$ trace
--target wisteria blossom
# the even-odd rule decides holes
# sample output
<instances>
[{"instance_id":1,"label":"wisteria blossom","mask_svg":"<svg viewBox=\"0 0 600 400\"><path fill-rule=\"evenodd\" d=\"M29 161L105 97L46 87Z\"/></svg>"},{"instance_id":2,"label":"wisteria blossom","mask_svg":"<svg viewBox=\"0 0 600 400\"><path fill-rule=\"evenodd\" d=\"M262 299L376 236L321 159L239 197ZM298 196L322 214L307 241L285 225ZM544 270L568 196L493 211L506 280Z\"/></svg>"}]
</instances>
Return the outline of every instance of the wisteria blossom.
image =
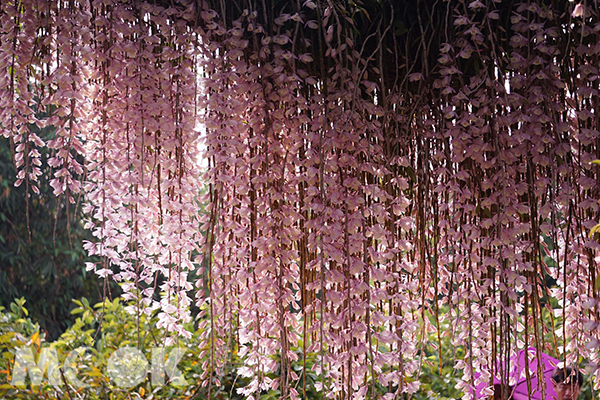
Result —
<instances>
[{"instance_id":1,"label":"wisteria blossom","mask_svg":"<svg viewBox=\"0 0 600 400\"><path fill-rule=\"evenodd\" d=\"M266 390L279 389L282 399L306 398L307 355L315 355L316 387L333 399L395 398L417 392L425 348L437 346L426 338L449 335L453 346L465 355L455 360L465 400L474 398L474 387L491 382L494 364L530 347L553 353L565 364L587 365L593 387L600 390L600 363L598 238L590 232L599 219L598 166L592 162L600 156L599 83L600 3L548 2L467 1L423 2L310 0L294 2L259 1L21 0L0 2L0 132L11 141L19 184L35 197L41 169L40 147L51 148L52 186L66 208L78 201L85 202L86 224L95 238L84 247L101 261L86 265L103 279L119 281L134 313L157 313L168 344L190 334L191 305L197 306L204 343L202 384L210 392L220 384L225 363L234 352L242 363L237 373L251 382L239 392L251 400ZM30 127L54 127L55 137L45 144Z\"/></svg>"}]
</instances>

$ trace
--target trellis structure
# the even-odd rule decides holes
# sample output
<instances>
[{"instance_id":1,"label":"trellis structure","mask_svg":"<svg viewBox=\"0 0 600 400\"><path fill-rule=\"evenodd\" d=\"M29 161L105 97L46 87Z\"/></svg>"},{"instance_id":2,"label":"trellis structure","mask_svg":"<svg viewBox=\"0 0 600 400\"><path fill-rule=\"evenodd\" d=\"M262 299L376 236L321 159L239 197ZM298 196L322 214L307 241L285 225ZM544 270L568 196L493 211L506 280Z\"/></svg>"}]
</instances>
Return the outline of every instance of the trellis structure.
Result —
<instances>
[{"instance_id":1,"label":"trellis structure","mask_svg":"<svg viewBox=\"0 0 600 400\"><path fill-rule=\"evenodd\" d=\"M224 362L234 350L244 363L238 372L253 379L243 392L248 397L277 386L283 399L302 397L306 374L297 375L291 366L316 353L320 388L334 398L392 398L417 390L421 351L427 331L438 332L441 320L450 321L452 342L466 354L456 365L462 372L466 399L478 382L489 382L493 362L530 346L556 354L568 363L589 361L597 389L599 293L597 242L590 232L598 219L598 170L592 161L599 157L599 5L597 1L425 1L253 0L225 1L9 0L0 7L0 126L13 145L19 181L35 197L41 162L39 148L46 145L56 152L47 162L55 169L52 185L67 207L81 197L87 204L88 225L98 240L85 246L103 261L87 268L122 282L126 296L137 303L131 312L159 312L162 326L174 336L190 334L184 328L192 300L205 312L206 371L202 379L209 396ZM46 144L28 128L32 125L57 127L57 136ZM210 166L203 175L198 160L202 148ZM266 375L278 370L275 381Z\"/></svg>"}]
</instances>

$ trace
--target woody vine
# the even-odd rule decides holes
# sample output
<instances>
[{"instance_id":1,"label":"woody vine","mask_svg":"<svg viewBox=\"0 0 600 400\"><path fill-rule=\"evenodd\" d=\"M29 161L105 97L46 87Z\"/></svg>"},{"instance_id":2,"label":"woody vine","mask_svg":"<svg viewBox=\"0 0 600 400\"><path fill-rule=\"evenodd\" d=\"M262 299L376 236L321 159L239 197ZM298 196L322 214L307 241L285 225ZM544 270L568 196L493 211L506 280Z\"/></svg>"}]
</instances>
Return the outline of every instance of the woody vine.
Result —
<instances>
[{"instance_id":1,"label":"woody vine","mask_svg":"<svg viewBox=\"0 0 600 400\"><path fill-rule=\"evenodd\" d=\"M290 366L315 353L318 388L334 398L376 398L375 383L388 388L385 400L416 392L421 365L418 357L428 333L449 334L466 355L457 362L466 399L479 382L491 382L489 366L527 347L557 353L565 363L588 362L592 382L598 390L599 304L598 242L588 234L598 219L598 172L592 161L599 157L599 2L590 0L580 3L557 1L410 1L266 0L226 1L9 0L0 5L0 128L11 144L19 181L33 198L38 191L41 147L52 148L53 188L66 209L84 201L87 225L96 239L85 248L102 261L86 266L102 279L119 281L135 315L157 313L168 343L191 334L185 327L193 303L203 312L206 368L200 379L209 397L227 357L234 351L244 364L237 373L252 379L242 393L249 398L276 386L284 398L302 398L306 373L297 374ZM56 137L45 143L30 127L56 127ZM451 332L440 332L441 320L450 321Z\"/></svg>"}]
</instances>

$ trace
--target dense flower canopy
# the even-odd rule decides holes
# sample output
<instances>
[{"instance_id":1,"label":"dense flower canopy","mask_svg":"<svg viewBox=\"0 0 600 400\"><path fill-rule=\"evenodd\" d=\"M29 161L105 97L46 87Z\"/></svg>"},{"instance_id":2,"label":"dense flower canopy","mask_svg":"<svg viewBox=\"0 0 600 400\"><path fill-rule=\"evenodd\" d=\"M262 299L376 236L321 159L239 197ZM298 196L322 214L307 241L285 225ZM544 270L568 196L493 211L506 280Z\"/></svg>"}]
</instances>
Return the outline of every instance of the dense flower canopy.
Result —
<instances>
[{"instance_id":1,"label":"dense flower canopy","mask_svg":"<svg viewBox=\"0 0 600 400\"><path fill-rule=\"evenodd\" d=\"M416 391L426 333L448 334L465 355L456 364L463 373L462 388L469 399L476 384L490 381L492 361L529 347L555 352L567 363L586 361L598 386L599 312L598 243L590 232L598 219L598 167L591 162L600 156L599 103L600 3L596 0L582 2L474 0L426 1L255 0L241 1L7 0L0 7L0 129L11 141L20 184L36 197L43 145L54 151L48 163L55 171L51 185L66 207L78 201L86 202L87 225L97 239L85 248L103 261L87 266L101 277L119 280L128 298L136 300L135 313L157 313L172 339L185 334L192 302L205 314L206 367L202 382L208 387L218 384L219 371L232 351L244 362L238 373L253 379L243 392L248 396L278 386L283 398L299 398L303 380L290 365L315 353L320 389L339 399L374 397L375 382L389 389L384 399ZM56 137L45 144L30 127L54 126ZM279 370L277 380L267 375Z\"/></svg>"}]
</instances>

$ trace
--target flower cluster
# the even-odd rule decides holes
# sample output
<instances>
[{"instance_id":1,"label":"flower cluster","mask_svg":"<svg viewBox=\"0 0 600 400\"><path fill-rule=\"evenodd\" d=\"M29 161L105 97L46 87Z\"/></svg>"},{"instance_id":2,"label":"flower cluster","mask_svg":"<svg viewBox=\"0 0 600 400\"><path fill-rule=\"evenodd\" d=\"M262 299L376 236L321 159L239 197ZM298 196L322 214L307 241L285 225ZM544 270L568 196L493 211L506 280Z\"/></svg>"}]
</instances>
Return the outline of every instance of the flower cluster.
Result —
<instances>
[{"instance_id":1,"label":"flower cluster","mask_svg":"<svg viewBox=\"0 0 600 400\"><path fill-rule=\"evenodd\" d=\"M468 400L476 387L490 382L494 363L530 346L553 353L567 363L588 361L598 387L599 303L598 242L588 234L598 219L598 172L592 162L599 153L598 87L599 19L597 7L566 3L555 9L530 2L508 7L499 0L441 3L427 8L418 1L398 11L394 1L372 2L306 1L265 9L264 2L80 0L76 1L23 0L1 4L0 129L14 144L19 177L35 193L40 164L38 148L46 145L56 151L48 163L56 170L51 186L70 203L82 193L95 241L85 247L102 261L87 268L121 282L127 298L136 299L135 313L158 311L162 326L175 337L190 334L185 327L194 290L205 334L205 372L200 381L209 393L220 384L228 355L236 353L242 364L237 373L251 379L241 394L254 399L264 390L279 389L283 398L305 398L308 354L315 355L316 387L335 399L392 398L416 392L425 351L434 347L425 340L448 324L453 344L465 354L455 365L463 374L459 385ZM56 127L56 138L44 144L29 128L31 124ZM209 167L202 174L201 149Z\"/></svg>"}]
</instances>

